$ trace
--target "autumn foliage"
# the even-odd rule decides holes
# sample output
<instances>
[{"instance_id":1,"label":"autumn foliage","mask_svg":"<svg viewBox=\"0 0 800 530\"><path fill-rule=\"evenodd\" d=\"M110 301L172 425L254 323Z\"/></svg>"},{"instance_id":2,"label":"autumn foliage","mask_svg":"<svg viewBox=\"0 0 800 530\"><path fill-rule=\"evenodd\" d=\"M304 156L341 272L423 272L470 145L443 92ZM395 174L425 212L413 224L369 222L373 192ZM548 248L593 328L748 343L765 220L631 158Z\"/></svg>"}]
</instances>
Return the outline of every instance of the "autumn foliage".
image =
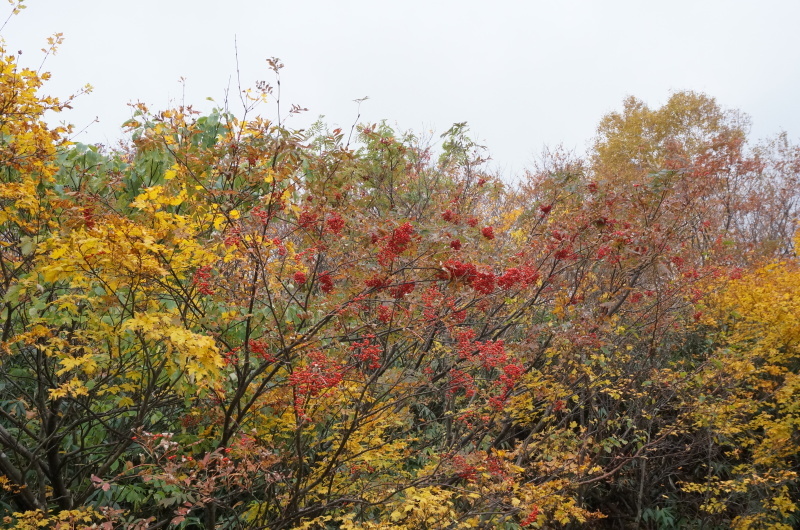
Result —
<instances>
[{"instance_id":1,"label":"autumn foliage","mask_svg":"<svg viewBox=\"0 0 800 530\"><path fill-rule=\"evenodd\" d=\"M680 91L655 111L633 97L601 122L594 148L584 159L556 151L513 184L489 174L483 153L460 123L444 134L440 151L383 124L359 125L351 139L339 129L294 130L251 113L257 104L272 97L268 88L246 94L243 117L221 109L201 117L188 106L153 113L140 103L125 126L130 141L115 149L71 143L68 129L47 127L42 114L68 104L39 94L46 76L24 68L4 49L0 63L0 292L2 303L0 363L0 511L8 528L362 528L791 528L798 524L800 435L800 268L795 255L800 151L783 137L750 147L745 119L702 94Z\"/></svg>"}]
</instances>

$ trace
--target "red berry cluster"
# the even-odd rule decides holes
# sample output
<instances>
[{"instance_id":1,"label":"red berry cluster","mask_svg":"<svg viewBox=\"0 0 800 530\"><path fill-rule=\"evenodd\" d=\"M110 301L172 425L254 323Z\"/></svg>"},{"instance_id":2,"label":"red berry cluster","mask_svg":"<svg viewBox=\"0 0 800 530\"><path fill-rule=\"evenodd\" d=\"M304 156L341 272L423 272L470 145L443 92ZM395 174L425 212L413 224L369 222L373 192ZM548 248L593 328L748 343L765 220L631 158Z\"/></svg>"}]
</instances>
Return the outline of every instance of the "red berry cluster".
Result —
<instances>
[{"instance_id":1,"label":"red berry cluster","mask_svg":"<svg viewBox=\"0 0 800 530\"><path fill-rule=\"evenodd\" d=\"M454 455L451 459L452 465L457 476L462 479L468 481L474 481L477 477L477 469L475 466L468 463L463 455Z\"/></svg>"},{"instance_id":2,"label":"red berry cluster","mask_svg":"<svg viewBox=\"0 0 800 530\"><path fill-rule=\"evenodd\" d=\"M242 347L235 347L223 355L224 357L224 361L226 365L238 364L239 360L239 353Z\"/></svg>"},{"instance_id":3,"label":"red berry cluster","mask_svg":"<svg viewBox=\"0 0 800 530\"><path fill-rule=\"evenodd\" d=\"M370 278L365 281L365 286L376 289L380 289L384 288L388 286L390 282L387 278L376 275Z\"/></svg>"},{"instance_id":4,"label":"red berry cluster","mask_svg":"<svg viewBox=\"0 0 800 530\"><path fill-rule=\"evenodd\" d=\"M494 477L499 478L505 480L510 480L511 478L503 465L502 461L494 455L490 455L486 457L487 468L488 472Z\"/></svg>"},{"instance_id":5,"label":"red berry cluster","mask_svg":"<svg viewBox=\"0 0 800 530\"><path fill-rule=\"evenodd\" d=\"M538 506L534 506L532 510L524 520L520 524L524 527L530 526L532 524L537 520L540 513Z\"/></svg>"},{"instance_id":6,"label":"red berry cluster","mask_svg":"<svg viewBox=\"0 0 800 530\"><path fill-rule=\"evenodd\" d=\"M524 373L524 367L520 364L515 362L511 362L503 366L502 367L502 372L499 377L499 380L502 385L502 391L498 396L499 400L491 404L501 410L514 387Z\"/></svg>"},{"instance_id":7,"label":"red berry cluster","mask_svg":"<svg viewBox=\"0 0 800 530\"><path fill-rule=\"evenodd\" d=\"M446 392L447 396L454 396L459 390L463 390L467 399L475 395L476 389L474 379L469 373L456 369L452 369L450 373L450 380Z\"/></svg>"},{"instance_id":8,"label":"red berry cluster","mask_svg":"<svg viewBox=\"0 0 800 530\"><path fill-rule=\"evenodd\" d=\"M318 277L318 279L321 291L327 294L332 292L334 287L333 280L329 272L322 272Z\"/></svg>"},{"instance_id":9,"label":"red berry cluster","mask_svg":"<svg viewBox=\"0 0 800 530\"><path fill-rule=\"evenodd\" d=\"M389 265L400 255L407 250L411 243L412 237L414 233L414 228L408 221L393 230L391 234L382 238L386 242L378 255L378 262L383 266Z\"/></svg>"},{"instance_id":10,"label":"red berry cluster","mask_svg":"<svg viewBox=\"0 0 800 530\"><path fill-rule=\"evenodd\" d=\"M391 321L393 314L392 308L386 305L380 305L377 310L378 316L378 320L383 323L387 323Z\"/></svg>"},{"instance_id":11,"label":"red berry cluster","mask_svg":"<svg viewBox=\"0 0 800 530\"><path fill-rule=\"evenodd\" d=\"M444 270L440 275L438 279L445 279L462 280L467 283L470 283L477 273L477 268L474 264L451 259L446 261L443 266Z\"/></svg>"},{"instance_id":12,"label":"red berry cluster","mask_svg":"<svg viewBox=\"0 0 800 530\"><path fill-rule=\"evenodd\" d=\"M298 224L300 227L308 230L313 228L317 222L318 216L307 209L304 209L300 214L298 220Z\"/></svg>"},{"instance_id":13,"label":"red berry cluster","mask_svg":"<svg viewBox=\"0 0 800 530\"><path fill-rule=\"evenodd\" d=\"M272 240L272 244L276 247L278 256L283 257L287 255L287 251L284 244L282 240L278 238L273 238Z\"/></svg>"},{"instance_id":14,"label":"red berry cluster","mask_svg":"<svg viewBox=\"0 0 800 530\"><path fill-rule=\"evenodd\" d=\"M559 261L564 260L570 260L577 259L578 255L573 251L571 246L567 247L559 250L554 253L554 259Z\"/></svg>"},{"instance_id":15,"label":"red berry cluster","mask_svg":"<svg viewBox=\"0 0 800 530\"><path fill-rule=\"evenodd\" d=\"M343 218L337 213L333 213L326 221L327 228L331 233L335 234L339 234L345 226L345 222Z\"/></svg>"},{"instance_id":16,"label":"red berry cluster","mask_svg":"<svg viewBox=\"0 0 800 530\"><path fill-rule=\"evenodd\" d=\"M423 310L423 316L428 321L434 321L438 319L439 312L443 305L443 295L435 286L431 286L422 293Z\"/></svg>"},{"instance_id":17,"label":"red berry cluster","mask_svg":"<svg viewBox=\"0 0 800 530\"><path fill-rule=\"evenodd\" d=\"M264 360L271 363L275 362L276 358L269 352L269 346L267 342L262 340L257 340L253 339L248 341L248 346L251 353Z\"/></svg>"},{"instance_id":18,"label":"red berry cluster","mask_svg":"<svg viewBox=\"0 0 800 530\"><path fill-rule=\"evenodd\" d=\"M370 370L374 370L380 367L381 363L381 355L383 351L382 347L378 344L371 343L375 339L375 335L371 334L365 336L363 341L353 343L349 348L352 353L353 358L361 362L365 363Z\"/></svg>"},{"instance_id":19,"label":"red berry cluster","mask_svg":"<svg viewBox=\"0 0 800 530\"><path fill-rule=\"evenodd\" d=\"M343 376L341 368L334 360L330 359L323 353L319 351L313 351L308 354L309 360L305 367L294 371L289 377L289 383L297 390L298 394L306 396L316 396L323 390L337 386L342 380Z\"/></svg>"},{"instance_id":20,"label":"red berry cluster","mask_svg":"<svg viewBox=\"0 0 800 530\"><path fill-rule=\"evenodd\" d=\"M270 218L270 214L261 209L259 206L257 206L251 210L250 215L258 219L262 224L266 224Z\"/></svg>"},{"instance_id":21,"label":"red berry cluster","mask_svg":"<svg viewBox=\"0 0 800 530\"><path fill-rule=\"evenodd\" d=\"M535 283L539 278L539 273L535 268L527 266L523 266L521 267L512 267L506 270L497 280L498 285L503 289L509 289L517 284L521 284L523 287Z\"/></svg>"},{"instance_id":22,"label":"red berry cluster","mask_svg":"<svg viewBox=\"0 0 800 530\"><path fill-rule=\"evenodd\" d=\"M196 270L193 277L192 282L197 288L199 293L205 295L210 295L214 294L214 290L210 287L211 271L210 266L204 266Z\"/></svg>"},{"instance_id":23,"label":"red berry cluster","mask_svg":"<svg viewBox=\"0 0 800 530\"><path fill-rule=\"evenodd\" d=\"M608 256L612 253L610 246L606 245L604 245L599 248L598 249L596 255L596 259L601 260Z\"/></svg>"},{"instance_id":24,"label":"red berry cluster","mask_svg":"<svg viewBox=\"0 0 800 530\"><path fill-rule=\"evenodd\" d=\"M443 264L443 270L439 275L439 279L462 281L477 291L482 294L490 294L495 290L496 280L495 274L489 270L479 271L475 264L450 259Z\"/></svg>"},{"instance_id":25,"label":"red berry cluster","mask_svg":"<svg viewBox=\"0 0 800 530\"><path fill-rule=\"evenodd\" d=\"M477 355L484 369L489 370L495 368L508 360L505 348L504 341L500 340L496 341L492 341L476 342L475 345L478 349Z\"/></svg>"},{"instance_id":26,"label":"red berry cluster","mask_svg":"<svg viewBox=\"0 0 800 530\"><path fill-rule=\"evenodd\" d=\"M501 389L497 395L490 397L489 402L492 407L498 410L502 409L511 392L524 373L524 367L505 351L504 341L474 341L475 332L470 329L460 331L456 335L457 347L459 358L478 366L487 371L498 369L500 373L498 379Z\"/></svg>"},{"instance_id":27,"label":"red berry cluster","mask_svg":"<svg viewBox=\"0 0 800 530\"><path fill-rule=\"evenodd\" d=\"M472 341L476 336L475 330L470 328L459 330L456 334L456 339L460 358L469 358L474 354L472 353L473 345Z\"/></svg>"},{"instance_id":28,"label":"red berry cluster","mask_svg":"<svg viewBox=\"0 0 800 530\"><path fill-rule=\"evenodd\" d=\"M479 293L488 295L495 291L495 276L493 272L489 271L478 271L475 275L471 282L471 287Z\"/></svg>"},{"instance_id":29,"label":"red berry cluster","mask_svg":"<svg viewBox=\"0 0 800 530\"><path fill-rule=\"evenodd\" d=\"M411 241L411 237L414 232L414 227L409 223L407 222L402 225L394 229L391 237L386 247L393 253L398 255L404 252L408 247Z\"/></svg>"},{"instance_id":30,"label":"red berry cluster","mask_svg":"<svg viewBox=\"0 0 800 530\"><path fill-rule=\"evenodd\" d=\"M404 298L406 294L409 294L414 291L415 287L415 282L407 282L398 285L389 289L390 295L396 299L400 299Z\"/></svg>"},{"instance_id":31,"label":"red berry cluster","mask_svg":"<svg viewBox=\"0 0 800 530\"><path fill-rule=\"evenodd\" d=\"M229 234L225 237L224 242L225 246L229 247L236 246L241 243L241 231L239 227L235 227L231 229Z\"/></svg>"}]
</instances>

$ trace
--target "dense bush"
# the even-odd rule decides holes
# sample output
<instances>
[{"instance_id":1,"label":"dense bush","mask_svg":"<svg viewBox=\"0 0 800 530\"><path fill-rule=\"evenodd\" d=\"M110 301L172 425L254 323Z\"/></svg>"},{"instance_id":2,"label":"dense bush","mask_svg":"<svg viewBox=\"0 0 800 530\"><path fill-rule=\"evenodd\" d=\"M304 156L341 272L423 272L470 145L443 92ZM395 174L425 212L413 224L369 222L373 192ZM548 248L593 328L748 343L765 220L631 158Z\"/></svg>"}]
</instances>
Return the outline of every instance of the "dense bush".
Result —
<instances>
[{"instance_id":1,"label":"dense bush","mask_svg":"<svg viewBox=\"0 0 800 530\"><path fill-rule=\"evenodd\" d=\"M188 107L153 113L139 104L126 146L112 150L67 141L68 130L47 127L42 114L65 103L37 95L44 76L23 68L4 52L0 64L0 285L3 325L0 364L0 509L8 526L139 528L517 528L521 527L790 528L798 521L798 315L800 271L793 253L800 153L784 139L748 149L743 119L702 94L678 92L659 110L631 98L601 122L594 150L583 160L556 151L518 182L506 184L486 171L482 153L460 123L445 133L440 154L383 124L359 126L352 141L339 130L296 131L262 118L244 119L222 110L200 117Z\"/></svg>"}]
</instances>

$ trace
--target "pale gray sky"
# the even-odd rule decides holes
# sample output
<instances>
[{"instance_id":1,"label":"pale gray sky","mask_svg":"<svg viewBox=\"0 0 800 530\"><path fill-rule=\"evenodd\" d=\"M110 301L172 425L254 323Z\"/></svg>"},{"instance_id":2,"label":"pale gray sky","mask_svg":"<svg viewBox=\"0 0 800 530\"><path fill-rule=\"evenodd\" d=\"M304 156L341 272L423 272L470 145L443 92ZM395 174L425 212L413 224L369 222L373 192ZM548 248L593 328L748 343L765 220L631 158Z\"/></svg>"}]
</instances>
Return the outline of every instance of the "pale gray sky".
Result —
<instances>
[{"instance_id":1,"label":"pale gray sky","mask_svg":"<svg viewBox=\"0 0 800 530\"><path fill-rule=\"evenodd\" d=\"M101 120L76 138L80 141L110 143L121 135L119 126L131 115L126 103L141 100L157 111L181 100L183 90L178 78L185 77L185 101L204 111L212 108L207 96L222 103L227 86L236 91L234 36L237 40L242 85L253 88L256 80L274 81L265 60L274 56L282 59L282 107L296 102L310 111L288 123L302 128L324 113L329 124L348 128L357 117L356 97L370 96L361 106L361 122L385 119L405 130L444 132L453 122L468 121L475 137L488 147L494 166L510 178L541 153L543 146L561 144L580 153L586 150L601 116L620 107L624 96L635 95L654 107L664 103L672 91L690 89L714 96L722 106L741 109L752 117L754 138L771 136L784 129L795 142L800 138L800 0L673 0L668 2L580 0L545 1L409 0L395 2L353 1L190 0L27 0L28 8L8 23L2 34L10 51L23 50L23 64L38 67L47 36L62 31L66 40L56 56L48 58L44 68L54 75L44 92L64 96L88 82L96 88L92 94L81 98L67 118L80 129L96 116ZM274 117L274 107L261 108L263 115Z\"/></svg>"}]
</instances>

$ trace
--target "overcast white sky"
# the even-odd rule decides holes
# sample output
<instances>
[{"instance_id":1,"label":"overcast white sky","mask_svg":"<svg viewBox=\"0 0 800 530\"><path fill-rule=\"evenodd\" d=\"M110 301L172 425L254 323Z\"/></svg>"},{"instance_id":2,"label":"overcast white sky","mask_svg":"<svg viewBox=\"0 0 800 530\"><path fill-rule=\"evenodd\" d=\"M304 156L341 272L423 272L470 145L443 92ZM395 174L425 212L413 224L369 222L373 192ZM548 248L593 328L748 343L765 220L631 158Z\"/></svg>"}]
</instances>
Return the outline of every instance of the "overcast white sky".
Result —
<instances>
[{"instance_id":1,"label":"overcast white sky","mask_svg":"<svg viewBox=\"0 0 800 530\"><path fill-rule=\"evenodd\" d=\"M242 84L253 88L256 80L274 81L265 60L274 56L282 59L282 105L299 104L310 111L288 123L302 128L322 114L330 124L347 128L357 119L356 97L370 96L361 106L361 122L386 120L402 129L443 132L454 122L468 121L475 138L488 147L495 167L510 178L539 155L546 144L585 152L601 116L620 107L624 96L635 95L654 107L664 103L672 91L690 89L713 95L722 106L741 109L753 118L752 136L759 139L786 130L793 141L800 139L800 1L791 0L672 0L668 2L580 0L519 1L453 0L354 1L192 0L27 0L28 8L8 23L2 34L9 51L23 50L22 63L38 67L47 36L62 31L66 40L55 57L48 57L44 68L54 75L44 92L64 96L89 82L96 90L79 100L67 119L80 129L97 116L100 121L78 136L77 141L109 143L121 136L119 125L131 116L127 102L141 100L157 111L184 100L207 112L212 106L207 97L222 103L226 88L236 89L234 36L237 40ZM274 107L263 107L263 115L274 117ZM0 12L2 20L10 10L8 6ZM179 78L186 78L184 93Z\"/></svg>"}]
</instances>

